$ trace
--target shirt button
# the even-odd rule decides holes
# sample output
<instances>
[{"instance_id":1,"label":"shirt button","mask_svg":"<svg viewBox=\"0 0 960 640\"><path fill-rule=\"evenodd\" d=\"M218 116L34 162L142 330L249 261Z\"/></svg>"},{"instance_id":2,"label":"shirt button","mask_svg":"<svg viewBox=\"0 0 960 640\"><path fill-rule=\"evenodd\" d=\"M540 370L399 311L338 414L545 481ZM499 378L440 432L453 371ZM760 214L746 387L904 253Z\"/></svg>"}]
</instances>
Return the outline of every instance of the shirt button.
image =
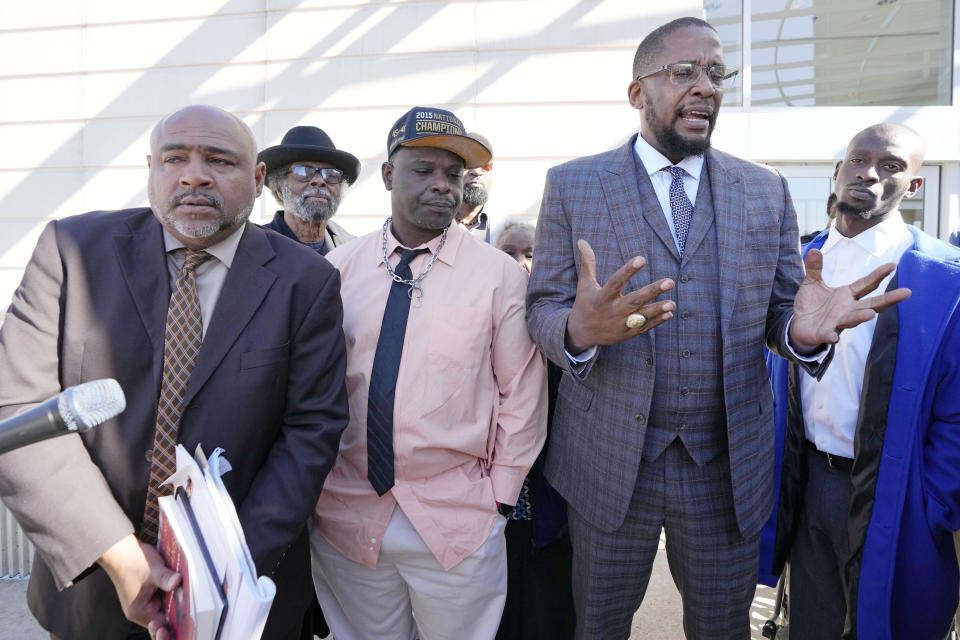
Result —
<instances>
[{"instance_id":1,"label":"shirt button","mask_svg":"<svg viewBox=\"0 0 960 640\"><path fill-rule=\"evenodd\" d=\"M148 462L152 462L152 449L147 449L144 454L145 460Z\"/></svg>"},{"instance_id":2,"label":"shirt button","mask_svg":"<svg viewBox=\"0 0 960 640\"><path fill-rule=\"evenodd\" d=\"M680 395L682 396L686 396L689 392L689 388L685 387L681 387L679 390Z\"/></svg>"},{"instance_id":3,"label":"shirt button","mask_svg":"<svg viewBox=\"0 0 960 640\"><path fill-rule=\"evenodd\" d=\"M691 313L688 311L682 311L680 314L680 318L683 319L687 319L690 317Z\"/></svg>"},{"instance_id":4,"label":"shirt button","mask_svg":"<svg viewBox=\"0 0 960 640\"><path fill-rule=\"evenodd\" d=\"M690 357L690 351L686 349L681 351L681 358L686 358Z\"/></svg>"},{"instance_id":5,"label":"shirt button","mask_svg":"<svg viewBox=\"0 0 960 640\"><path fill-rule=\"evenodd\" d=\"M376 543L376 538L370 538L370 543Z\"/></svg>"},{"instance_id":6,"label":"shirt button","mask_svg":"<svg viewBox=\"0 0 960 640\"><path fill-rule=\"evenodd\" d=\"M376 549L372 546L370 547L369 548L370 551L374 551Z\"/></svg>"},{"instance_id":7,"label":"shirt button","mask_svg":"<svg viewBox=\"0 0 960 640\"><path fill-rule=\"evenodd\" d=\"M648 367L653 366L653 358L649 356L646 356L644 360L645 365Z\"/></svg>"},{"instance_id":8,"label":"shirt button","mask_svg":"<svg viewBox=\"0 0 960 640\"><path fill-rule=\"evenodd\" d=\"M678 426L677 430L680 432L684 432L687 428L687 424L685 423L680 423Z\"/></svg>"},{"instance_id":9,"label":"shirt button","mask_svg":"<svg viewBox=\"0 0 960 640\"><path fill-rule=\"evenodd\" d=\"M689 281L690 277L686 274L682 274L679 279L681 283L685 283Z\"/></svg>"},{"instance_id":10,"label":"shirt button","mask_svg":"<svg viewBox=\"0 0 960 640\"><path fill-rule=\"evenodd\" d=\"M645 422L645 416L642 414L637 414L635 417L636 421L642 424L643 423Z\"/></svg>"}]
</instances>

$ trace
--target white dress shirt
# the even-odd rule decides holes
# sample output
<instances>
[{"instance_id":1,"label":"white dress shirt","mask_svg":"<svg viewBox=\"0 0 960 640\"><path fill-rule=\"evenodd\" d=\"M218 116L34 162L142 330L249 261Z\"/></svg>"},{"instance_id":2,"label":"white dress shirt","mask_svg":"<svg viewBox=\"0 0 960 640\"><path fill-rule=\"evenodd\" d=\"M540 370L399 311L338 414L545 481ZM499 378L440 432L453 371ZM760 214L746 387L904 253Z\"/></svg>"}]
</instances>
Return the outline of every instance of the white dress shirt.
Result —
<instances>
[{"instance_id":1,"label":"white dress shirt","mask_svg":"<svg viewBox=\"0 0 960 640\"><path fill-rule=\"evenodd\" d=\"M196 270L197 295L201 310L202 336L204 338L215 308L246 225L242 223L240 227L220 242L204 250L214 257L200 265ZM173 289L185 261L185 256L175 250L186 247L164 227L163 233L167 264L171 290Z\"/></svg>"},{"instance_id":2,"label":"white dress shirt","mask_svg":"<svg viewBox=\"0 0 960 640\"><path fill-rule=\"evenodd\" d=\"M635 152L648 174L675 243L679 253L679 246L674 225L670 202L669 190L672 179L671 173L662 169L674 166L672 162L645 140L642 135L638 135L634 147ZM699 187L700 179L704 163L704 158L702 154L685 157L676 165L686 171L683 180L684 189L692 205L696 206L696 198Z\"/></svg>"},{"instance_id":3,"label":"white dress shirt","mask_svg":"<svg viewBox=\"0 0 960 640\"><path fill-rule=\"evenodd\" d=\"M678 251L680 250L676 235L670 203L669 188L673 178L670 172L663 169L674 165L665 156L651 145L638 133L634 148L635 152L648 174ZM683 168L686 172L683 178L683 185L691 204L695 206L700 179L704 163L704 155L695 155L683 158L676 166ZM583 371L584 367L596 354L596 347L594 346L577 355L566 353L576 373Z\"/></svg>"},{"instance_id":4,"label":"white dress shirt","mask_svg":"<svg viewBox=\"0 0 960 640\"><path fill-rule=\"evenodd\" d=\"M854 438L860 406L866 360L873 339L876 323L875 319L841 332L833 360L819 382L804 371L800 377L800 386L805 435L819 450L847 458L854 458ZM852 238L844 237L832 227L821 249L823 256L823 282L829 286L841 286L849 284L885 263L897 263L914 241L899 212L895 212L889 218ZM893 275L891 273L868 297L878 295L885 291Z\"/></svg>"}]
</instances>

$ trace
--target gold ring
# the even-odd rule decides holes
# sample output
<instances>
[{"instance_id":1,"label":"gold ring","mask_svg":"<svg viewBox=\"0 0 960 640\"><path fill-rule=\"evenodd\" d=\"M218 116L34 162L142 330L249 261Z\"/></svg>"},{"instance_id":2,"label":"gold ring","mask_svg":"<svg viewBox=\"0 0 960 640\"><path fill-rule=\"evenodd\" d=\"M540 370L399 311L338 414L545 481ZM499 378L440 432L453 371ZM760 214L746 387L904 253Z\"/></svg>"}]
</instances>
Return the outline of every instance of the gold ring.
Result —
<instances>
[{"instance_id":1,"label":"gold ring","mask_svg":"<svg viewBox=\"0 0 960 640\"><path fill-rule=\"evenodd\" d=\"M634 329L639 328L646 324L647 318L643 314L639 313L631 313L626 319L626 325L628 329Z\"/></svg>"}]
</instances>

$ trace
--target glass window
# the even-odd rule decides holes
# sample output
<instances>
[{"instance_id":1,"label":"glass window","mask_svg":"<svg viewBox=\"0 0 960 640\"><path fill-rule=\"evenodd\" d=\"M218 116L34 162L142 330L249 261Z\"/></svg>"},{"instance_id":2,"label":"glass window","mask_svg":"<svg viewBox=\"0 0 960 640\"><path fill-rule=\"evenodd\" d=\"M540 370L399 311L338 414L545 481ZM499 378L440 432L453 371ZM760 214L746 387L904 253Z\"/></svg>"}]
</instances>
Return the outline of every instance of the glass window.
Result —
<instances>
[{"instance_id":1,"label":"glass window","mask_svg":"<svg viewBox=\"0 0 960 640\"><path fill-rule=\"evenodd\" d=\"M749 103L754 106L947 105L952 102L953 0L751 0L749 61L752 75ZM726 55L743 57L742 35L736 23L742 19L742 0L704 0L704 15L720 32ZM742 94L738 91L731 99L742 104Z\"/></svg>"},{"instance_id":2,"label":"glass window","mask_svg":"<svg viewBox=\"0 0 960 640\"><path fill-rule=\"evenodd\" d=\"M742 69L743 63L742 30L742 11L741 0L704 0L705 19L718 31L723 47L724 61L726 65L733 66ZM723 100L724 105L738 106L743 104L743 75L741 70L733 87L725 89Z\"/></svg>"}]
</instances>

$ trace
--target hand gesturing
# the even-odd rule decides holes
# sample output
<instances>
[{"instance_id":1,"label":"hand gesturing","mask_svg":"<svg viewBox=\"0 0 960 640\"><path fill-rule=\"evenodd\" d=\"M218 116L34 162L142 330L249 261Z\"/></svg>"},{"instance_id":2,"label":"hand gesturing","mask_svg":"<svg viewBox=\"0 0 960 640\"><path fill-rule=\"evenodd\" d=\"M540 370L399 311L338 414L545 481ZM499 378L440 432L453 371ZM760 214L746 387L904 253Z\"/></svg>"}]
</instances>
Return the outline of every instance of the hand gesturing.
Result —
<instances>
[{"instance_id":1,"label":"hand gesturing","mask_svg":"<svg viewBox=\"0 0 960 640\"><path fill-rule=\"evenodd\" d=\"M649 330L670 319L676 306L673 301L651 302L660 294L673 288L675 282L666 278L647 285L638 290L622 294L623 290L630 278L646 265L646 259L637 256L617 270L602 287L596 279L596 260L594 252L586 240L577 241L583 259L575 299L567 323L567 350L575 355L592 346L617 344ZM627 327L627 317L636 313L642 314L646 321L634 328Z\"/></svg>"},{"instance_id":2,"label":"hand gesturing","mask_svg":"<svg viewBox=\"0 0 960 640\"><path fill-rule=\"evenodd\" d=\"M882 265L866 276L844 286L834 288L826 285L822 278L823 257L820 251L811 248L804 260L806 275L794 300L794 317L790 327L790 343L797 352L802 354L816 351L823 343L837 343L841 330L853 327L870 320L878 313L895 304L907 299L912 293L909 289L901 288L868 298L864 297L878 287L884 278L897 267L892 263Z\"/></svg>"}]
</instances>

